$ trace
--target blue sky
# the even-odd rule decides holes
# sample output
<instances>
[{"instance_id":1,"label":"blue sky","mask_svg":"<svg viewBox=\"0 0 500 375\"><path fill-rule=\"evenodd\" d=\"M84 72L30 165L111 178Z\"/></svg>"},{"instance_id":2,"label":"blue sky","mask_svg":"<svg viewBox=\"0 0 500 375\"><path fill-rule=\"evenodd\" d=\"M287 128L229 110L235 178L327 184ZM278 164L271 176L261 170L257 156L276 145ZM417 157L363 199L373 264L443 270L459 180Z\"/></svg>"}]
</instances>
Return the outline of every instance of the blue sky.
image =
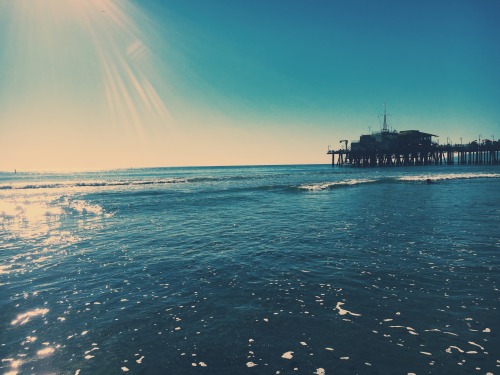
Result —
<instances>
[{"instance_id":1,"label":"blue sky","mask_svg":"<svg viewBox=\"0 0 500 375\"><path fill-rule=\"evenodd\" d=\"M442 143L449 137L455 142L500 136L500 24L500 5L495 1L227 1L88 1L0 0L0 38L4 47L0 50L0 169L93 169L146 166L328 163L327 146L339 147L339 139L355 140L363 133L379 129L379 116L386 102L392 127L399 130L418 129L439 135Z\"/></svg>"}]
</instances>

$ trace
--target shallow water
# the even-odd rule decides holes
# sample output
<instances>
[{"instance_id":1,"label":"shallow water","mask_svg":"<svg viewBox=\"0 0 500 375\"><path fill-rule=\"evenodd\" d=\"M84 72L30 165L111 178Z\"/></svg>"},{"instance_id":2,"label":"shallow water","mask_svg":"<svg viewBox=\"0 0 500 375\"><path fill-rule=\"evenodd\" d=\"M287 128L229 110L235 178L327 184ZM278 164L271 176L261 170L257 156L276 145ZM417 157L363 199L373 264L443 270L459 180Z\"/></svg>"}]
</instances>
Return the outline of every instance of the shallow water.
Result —
<instances>
[{"instance_id":1,"label":"shallow water","mask_svg":"<svg viewBox=\"0 0 500 375\"><path fill-rule=\"evenodd\" d=\"M279 374L500 373L499 321L500 167L449 166L369 169L337 168L322 166L303 166L144 169L72 174L0 174L0 364L2 373L72 373L223 374L236 373Z\"/></svg>"}]
</instances>

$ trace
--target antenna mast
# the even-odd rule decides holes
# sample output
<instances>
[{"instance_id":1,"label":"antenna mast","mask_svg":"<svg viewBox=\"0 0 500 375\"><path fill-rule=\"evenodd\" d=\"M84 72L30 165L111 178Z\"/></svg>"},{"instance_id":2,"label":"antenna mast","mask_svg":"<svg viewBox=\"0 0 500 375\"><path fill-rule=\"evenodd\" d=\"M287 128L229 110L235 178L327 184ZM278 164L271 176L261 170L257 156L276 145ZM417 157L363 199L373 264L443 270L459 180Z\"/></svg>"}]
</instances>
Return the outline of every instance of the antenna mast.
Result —
<instances>
[{"instance_id":1,"label":"antenna mast","mask_svg":"<svg viewBox=\"0 0 500 375\"><path fill-rule=\"evenodd\" d=\"M383 127L382 132L388 132L386 117L387 117L386 110L386 103L384 103L384 112Z\"/></svg>"}]
</instances>

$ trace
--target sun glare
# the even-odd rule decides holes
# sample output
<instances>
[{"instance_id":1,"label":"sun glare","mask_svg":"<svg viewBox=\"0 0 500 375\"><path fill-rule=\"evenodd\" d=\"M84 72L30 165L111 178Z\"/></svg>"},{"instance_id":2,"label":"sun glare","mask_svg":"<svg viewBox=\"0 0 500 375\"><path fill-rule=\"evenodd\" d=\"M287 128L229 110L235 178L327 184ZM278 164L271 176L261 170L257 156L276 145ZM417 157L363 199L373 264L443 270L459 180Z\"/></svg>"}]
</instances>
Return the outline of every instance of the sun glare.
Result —
<instances>
[{"instance_id":1,"label":"sun glare","mask_svg":"<svg viewBox=\"0 0 500 375\"><path fill-rule=\"evenodd\" d=\"M38 78L47 72L55 69L52 87L44 87L39 90L47 96L63 77L63 70L71 71L71 80L83 80L77 68L85 64L95 80L100 82L101 92L88 93L87 97L101 96L106 99L108 116L116 126L140 136L156 124L163 126L172 126L172 117L157 88L158 77L147 41L147 37L136 20L144 16L140 9L129 2L106 0L18 0L10 3L10 10L17 21L12 23L16 30L11 30L9 38L15 38L16 56L10 57L21 64L24 72L37 72ZM73 89L65 87L63 95L74 96ZM50 83L49 77L43 77L45 83ZM33 80L29 83L33 88Z\"/></svg>"},{"instance_id":2,"label":"sun glare","mask_svg":"<svg viewBox=\"0 0 500 375\"><path fill-rule=\"evenodd\" d=\"M134 21L134 15L138 15L140 11L129 3L97 0L89 1L82 0L74 2L75 11L81 18L82 23L92 39L97 51L97 55L105 78L105 86L107 102L110 110L116 123L128 123L134 125L137 131L141 132L146 121L154 114L161 123L171 123L171 116L166 106L151 81L151 73L150 52L145 42L145 38Z\"/></svg>"}]
</instances>

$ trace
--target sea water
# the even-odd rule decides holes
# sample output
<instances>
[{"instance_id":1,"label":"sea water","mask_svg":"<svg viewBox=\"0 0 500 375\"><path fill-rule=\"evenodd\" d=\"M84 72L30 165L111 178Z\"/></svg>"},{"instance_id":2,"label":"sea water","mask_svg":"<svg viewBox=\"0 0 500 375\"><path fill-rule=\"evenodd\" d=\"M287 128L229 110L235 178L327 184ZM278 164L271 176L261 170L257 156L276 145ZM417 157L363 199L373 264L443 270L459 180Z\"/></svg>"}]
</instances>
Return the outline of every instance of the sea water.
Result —
<instances>
[{"instance_id":1,"label":"sea water","mask_svg":"<svg viewBox=\"0 0 500 375\"><path fill-rule=\"evenodd\" d=\"M500 167L488 166L439 166L360 169L319 166L294 166L138 169L69 174L47 173L0 173L0 371L5 374L407 374L476 374L500 373Z\"/></svg>"}]
</instances>

